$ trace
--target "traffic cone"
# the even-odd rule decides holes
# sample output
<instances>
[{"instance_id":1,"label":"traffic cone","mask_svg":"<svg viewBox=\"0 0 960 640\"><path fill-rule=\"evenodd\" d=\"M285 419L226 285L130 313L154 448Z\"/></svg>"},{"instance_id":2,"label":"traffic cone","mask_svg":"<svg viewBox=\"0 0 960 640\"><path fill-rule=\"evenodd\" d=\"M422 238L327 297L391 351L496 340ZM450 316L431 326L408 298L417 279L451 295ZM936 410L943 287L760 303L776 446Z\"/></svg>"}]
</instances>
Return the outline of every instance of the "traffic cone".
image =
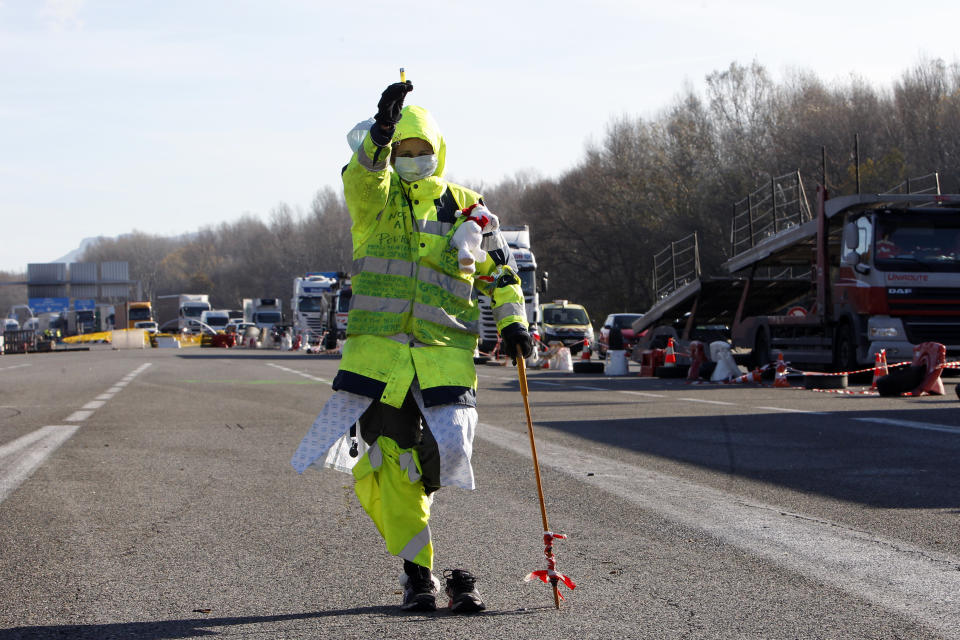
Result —
<instances>
[{"instance_id":1,"label":"traffic cone","mask_svg":"<svg viewBox=\"0 0 960 640\"><path fill-rule=\"evenodd\" d=\"M675 367L677 363L676 358L674 347L674 341L672 337L668 339L664 362L664 367Z\"/></svg>"},{"instance_id":2,"label":"traffic cone","mask_svg":"<svg viewBox=\"0 0 960 640\"><path fill-rule=\"evenodd\" d=\"M883 367L882 362L881 352L877 352L875 355L875 364L872 382L871 386L871 390L873 391L877 390L877 382L879 378L886 374L881 372Z\"/></svg>"},{"instance_id":3,"label":"traffic cone","mask_svg":"<svg viewBox=\"0 0 960 640\"><path fill-rule=\"evenodd\" d=\"M783 358L782 352L778 353L774 384L774 388L789 388L790 386L787 377L787 368Z\"/></svg>"},{"instance_id":4,"label":"traffic cone","mask_svg":"<svg viewBox=\"0 0 960 640\"><path fill-rule=\"evenodd\" d=\"M581 353L581 360L586 361L590 360L592 353L590 347L590 343L589 339L585 338L583 342L583 347Z\"/></svg>"},{"instance_id":5,"label":"traffic cone","mask_svg":"<svg viewBox=\"0 0 960 640\"><path fill-rule=\"evenodd\" d=\"M884 376L888 375L888 366L886 356L885 349L882 349L880 353L881 359L881 368L880 375Z\"/></svg>"}]
</instances>

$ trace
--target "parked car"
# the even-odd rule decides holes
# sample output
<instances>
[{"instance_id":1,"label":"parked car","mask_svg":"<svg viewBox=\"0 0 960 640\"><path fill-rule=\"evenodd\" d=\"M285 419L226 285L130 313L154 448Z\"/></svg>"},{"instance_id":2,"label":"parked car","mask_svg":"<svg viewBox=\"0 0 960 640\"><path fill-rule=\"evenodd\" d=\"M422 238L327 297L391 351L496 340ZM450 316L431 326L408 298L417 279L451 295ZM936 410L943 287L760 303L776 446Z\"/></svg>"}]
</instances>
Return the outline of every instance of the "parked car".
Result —
<instances>
[{"instance_id":1,"label":"parked car","mask_svg":"<svg viewBox=\"0 0 960 640\"><path fill-rule=\"evenodd\" d=\"M594 332L587 313L583 306L571 303L566 300L555 300L554 302L541 305L541 339L546 346L555 341L559 341L569 348L572 354L580 353L585 339L592 345L594 340Z\"/></svg>"},{"instance_id":2,"label":"parked car","mask_svg":"<svg viewBox=\"0 0 960 640\"><path fill-rule=\"evenodd\" d=\"M642 317L643 313L612 313L606 317L600 330L597 348L600 357L604 358L609 347L609 338L611 330L615 328L620 329L623 340L624 349L628 358L630 356L636 337L632 326L634 322Z\"/></svg>"}]
</instances>

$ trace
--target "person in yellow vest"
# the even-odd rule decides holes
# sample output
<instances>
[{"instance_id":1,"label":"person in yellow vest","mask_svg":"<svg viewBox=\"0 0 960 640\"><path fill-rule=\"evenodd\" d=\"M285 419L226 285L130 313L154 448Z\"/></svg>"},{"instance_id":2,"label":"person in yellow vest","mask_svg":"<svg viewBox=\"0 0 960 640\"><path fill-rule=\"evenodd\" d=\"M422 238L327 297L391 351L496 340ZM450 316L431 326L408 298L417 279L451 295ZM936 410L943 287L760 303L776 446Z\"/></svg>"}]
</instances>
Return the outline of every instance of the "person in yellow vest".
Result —
<instances>
[{"instance_id":1,"label":"person in yellow vest","mask_svg":"<svg viewBox=\"0 0 960 640\"><path fill-rule=\"evenodd\" d=\"M434 492L444 485L475 489L471 460L473 436L477 426L476 396L477 380L473 356L478 343L479 311L472 291L490 296L498 330L508 353L530 357L534 345L527 329L524 300L510 251L495 225L483 224L492 217L477 192L444 180L446 145L433 116L421 106L402 106L413 84L405 82L391 84L381 95L376 116L342 173L345 196L352 220L353 265L351 270L352 296L340 368L333 382L334 391L290 461L299 473L310 467L330 467L354 474L356 495L384 538L388 552L403 559L403 610L434 611L440 584L432 572L434 552L428 519ZM443 571L451 612L474 613L485 608L470 571L460 568ZM481 239L482 259L464 269L451 241L459 226L475 222L486 231ZM478 221L475 204L485 213Z\"/></svg>"}]
</instances>

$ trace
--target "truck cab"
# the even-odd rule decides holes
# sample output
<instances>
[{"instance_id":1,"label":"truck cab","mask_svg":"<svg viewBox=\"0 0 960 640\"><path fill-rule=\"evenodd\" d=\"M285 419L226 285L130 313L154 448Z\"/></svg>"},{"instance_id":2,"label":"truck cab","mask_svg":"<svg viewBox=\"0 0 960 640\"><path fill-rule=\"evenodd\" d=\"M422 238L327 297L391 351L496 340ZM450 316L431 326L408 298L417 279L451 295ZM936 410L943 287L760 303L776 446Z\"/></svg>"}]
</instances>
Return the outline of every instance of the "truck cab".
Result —
<instances>
[{"instance_id":1,"label":"truck cab","mask_svg":"<svg viewBox=\"0 0 960 640\"><path fill-rule=\"evenodd\" d=\"M222 331L226 329L226 327L230 320L229 312L226 310L206 310L201 313L200 321L208 325L212 328L218 331Z\"/></svg>"}]
</instances>

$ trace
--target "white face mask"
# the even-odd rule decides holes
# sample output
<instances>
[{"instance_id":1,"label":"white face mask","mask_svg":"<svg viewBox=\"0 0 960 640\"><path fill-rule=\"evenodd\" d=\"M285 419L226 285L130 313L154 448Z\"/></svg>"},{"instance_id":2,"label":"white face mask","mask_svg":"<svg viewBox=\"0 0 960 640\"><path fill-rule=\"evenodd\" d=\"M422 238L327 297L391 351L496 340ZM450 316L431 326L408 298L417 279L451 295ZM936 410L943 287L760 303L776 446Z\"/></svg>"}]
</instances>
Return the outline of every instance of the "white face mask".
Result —
<instances>
[{"instance_id":1,"label":"white face mask","mask_svg":"<svg viewBox=\"0 0 960 640\"><path fill-rule=\"evenodd\" d=\"M438 159L435 153L416 157L402 157L396 158L394 167L400 177L407 182L413 182L430 176L436 171L438 164Z\"/></svg>"}]
</instances>

